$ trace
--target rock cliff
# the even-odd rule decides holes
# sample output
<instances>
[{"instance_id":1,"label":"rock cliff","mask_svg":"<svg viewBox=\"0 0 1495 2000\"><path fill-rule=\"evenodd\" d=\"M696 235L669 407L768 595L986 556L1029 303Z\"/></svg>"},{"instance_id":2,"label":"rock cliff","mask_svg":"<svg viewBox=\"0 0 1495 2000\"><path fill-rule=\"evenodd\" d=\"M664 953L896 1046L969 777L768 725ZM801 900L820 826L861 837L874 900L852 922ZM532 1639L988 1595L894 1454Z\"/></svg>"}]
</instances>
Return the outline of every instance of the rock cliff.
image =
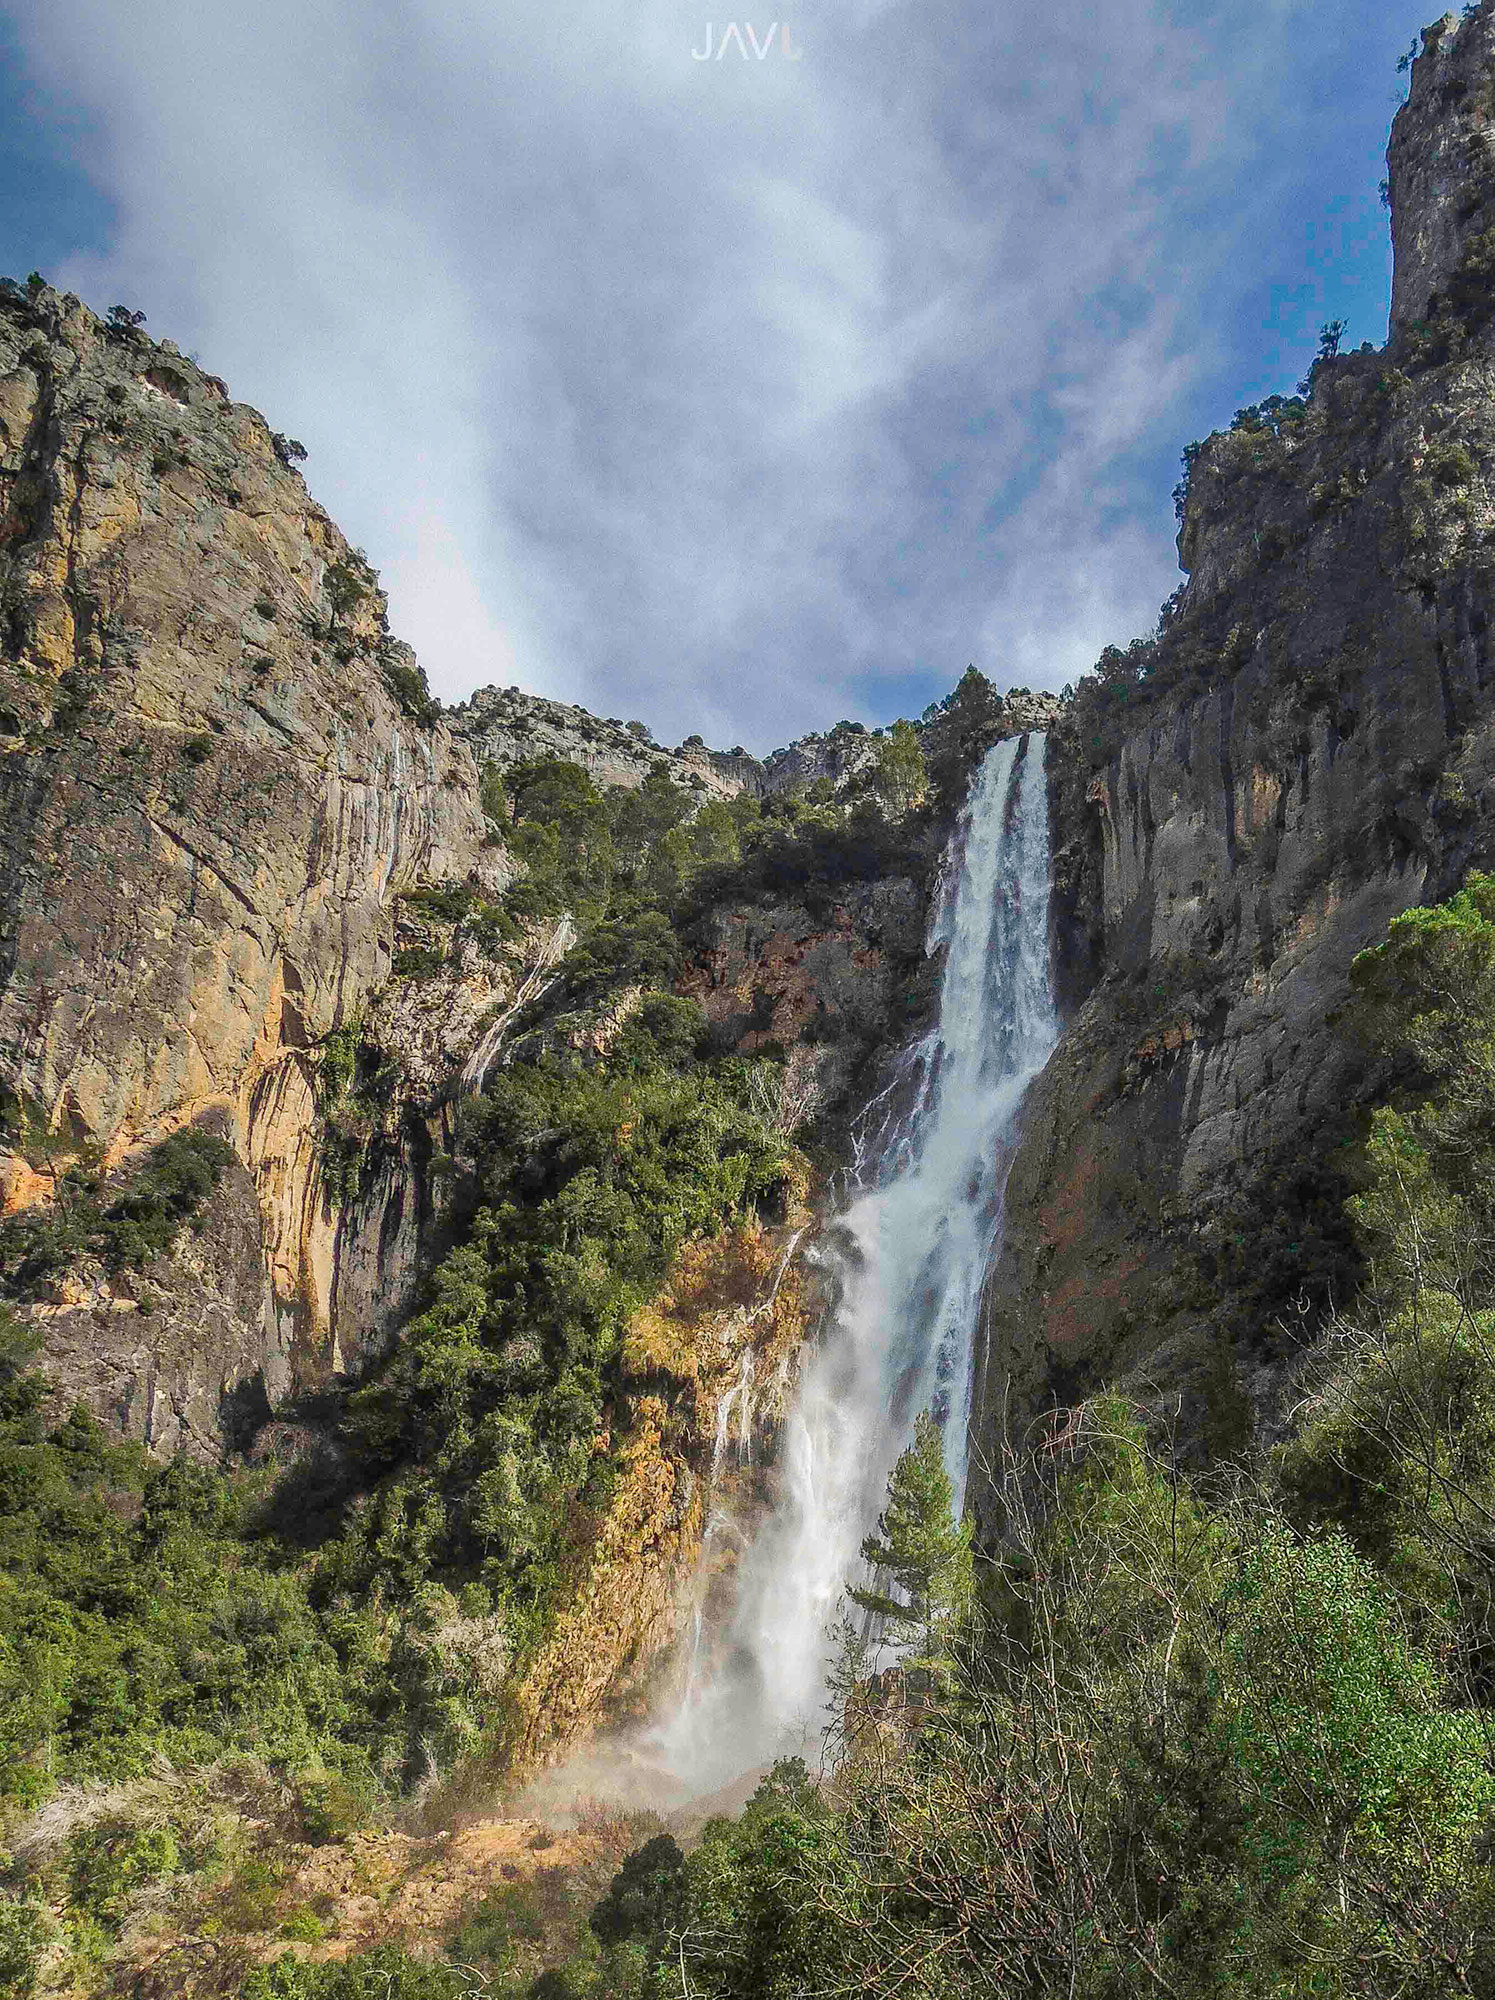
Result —
<instances>
[{"instance_id":1,"label":"rock cliff","mask_svg":"<svg viewBox=\"0 0 1495 2000\"><path fill-rule=\"evenodd\" d=\"M9 1120L0 1170L12 1207L49 1192L70 1163L111 1167L169 1131L214 1113L226 1119L257 1198L268 1283L173 1331L171 1359L134 1314L92 1319L94 1403L128 1428L159 1441L175 1433L139 1416L168 1376L197 1427L209 1402L258 1367L275 1393L299 1366L332 1361L335 1287L352 1288L366 1305L389 1285L390 1209L334 1212L321 1181L313 1101L315 1050L388 977L390 899L417 881L509 879L503 850L489 842L471 750L432 715L409 651L390 639L374 574L307 494L291 444L176 349L42 286L0 302L0 1056ZM123 1344L103 1328L130 1320Z\"/></svg>"},{"instance_id":2,"label":"rock cliff","mask_svg":"<svg viewBox=\"0 0 1495 2000\"><path fill-rule=\"evenodd\" d=\"M662 770L673 782L699 792L702 797L731 797L744 789L759 790L761 765L744 751L725 753L711 751L696 737L672 751L656 744L646 724L599 718L583 708L531 695L518 688L485 687L447 714L450 726L468 745L479 763L494 763L500 770L525 759L556 757L579 764L599 786L638 787L653 770Z\"/></svg>"},{"instance_id":3,"label":"rock cliff","mask_svg":"<svg viewBox=\"0 0 1495 2000\"><path fill-rule=\"evenodd\" d=\"M1495 845L1495 658L1490 627L1495 557L1495 408L1486 207L1495 199L1488 107L1495 84L1495 17L1489 7L1429 31L1389 148L1398 283L1387 350L1321 358L1304 396L1267 403L1190 452L1178 547L1188 579L1149 643L1108 654L1051 740L1055 842L1055 960L1068 1031L1032 1098L1009 1188L1006 1244L989 1289L984 1425L1117 1371L1182 1413L1195 1438L1244 1386L1269 1419L1277 1363L1335 1283L1336 1217L1346 1189L1325 1166L1370 1083L1352 1037L1335 1023L1351 960L1405 907L1443 894Z\"/></svg>"}]
</instances>

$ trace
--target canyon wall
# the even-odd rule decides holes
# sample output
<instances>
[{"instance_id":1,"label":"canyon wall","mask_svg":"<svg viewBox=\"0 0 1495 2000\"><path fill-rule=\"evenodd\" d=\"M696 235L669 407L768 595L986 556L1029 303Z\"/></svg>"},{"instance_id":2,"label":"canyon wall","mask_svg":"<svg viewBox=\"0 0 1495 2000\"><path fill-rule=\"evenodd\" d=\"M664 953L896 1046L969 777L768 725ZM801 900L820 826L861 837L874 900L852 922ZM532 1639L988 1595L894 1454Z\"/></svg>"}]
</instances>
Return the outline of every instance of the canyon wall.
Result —
<instances>
[{"instance_id":1,"label":"canyon wall","mask_svg":"<svg viewBox=\"0 0 1495 2000\"><path fill-rule=\"evenodd\" d=\"M127 324L101 322L74 298L36 287L0 300L0 1058L7 1115L0 1178L12 1209L52 1193L69 1167L107 1171L175 1129L210 1117L228 1129L252 1191L231 1176L217 1221L234 1241L232 1284L202 1286L186 1271L173 1324L118 1295L54 1300L48 1347L67 1347L61 1321L75 1328L68 1385L129 1431L165 1447L182 1431L201 1437L216 1399L258 1371L274 1396L300 1373L339 1361L334 1320L350 1331L389 1322L412 1262L407 1191L392 1187L352 1210L331 1204L322 1179L314 1101L318 1043L357 1014L390 971L390 899L418 881L506 882L512 874L481 813L472 751L433 716L410 653L390 639L374 574L305 491L294 448L192 361ZM258 1212L264 1283L250 1285L241 1245Z\"/></svg>"},{"instance_id":2,"label":"canyon wall","mask_svg":"<svg viewBox=\"0 0 1495 2000\"><path fill-rule=\"evenodd\" d=\"M1032 1097L1010 1183L1005 1246L988 1290L980 1440L1107 1375L1120 1375L1197 1440L1222 1394L1246 1393L1266 1420L1300 1321L1311 1321L1322 1271L1291 1268L1348 1191L1325 1172L1374 1079L1343 1021L1350 963L1406 907L1440 897L1495 853L1495 396L1494 299L1481 232L1495 221L1489 118L1495 95L1495 18L1488 9L1430 30L1389 150L1398 276L1390 346L1321 360L1306 398L1249 413L1192 453L1178 545L1188 584L1166 609L1155 641L1106 658L1050 740L1055 837L1055 965L1068 1031ZM1274 1295L1265 1270L1279 1235L1284 1266Z\"/></svg>"}]
</instances>

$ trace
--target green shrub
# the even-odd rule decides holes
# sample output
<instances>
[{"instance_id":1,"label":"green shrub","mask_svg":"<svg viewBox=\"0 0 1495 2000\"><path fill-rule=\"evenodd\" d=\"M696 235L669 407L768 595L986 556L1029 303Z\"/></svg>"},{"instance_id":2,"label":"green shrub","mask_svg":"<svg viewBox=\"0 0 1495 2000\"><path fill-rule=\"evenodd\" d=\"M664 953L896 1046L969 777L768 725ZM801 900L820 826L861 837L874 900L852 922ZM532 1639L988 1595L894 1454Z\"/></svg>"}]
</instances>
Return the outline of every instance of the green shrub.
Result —
<instances>
[{"instance_id":1,"label":"green shrub","mask_svg":"<svg viewBox=\"0 0 1495 2000\"><path fill-rule=\"evenodd\" d=\"M236 1156L226 1141L200 1127L188 1127L154 1147L107 1206L99 1200L97 1182L65 1182L59 1198L49 1210L25 1214L0 1227L0 1264L4 1283L13 1295L24 1297L87 1251L100 1256L112 1269L142 1268L171 1246L182 1228L195 1221Z\"/></svg>"},{"instance_id":2,"label":"green shrub","mask_svg":"<svg viewBox=\"0 0 1495 2000\"><path fill-rule=\"evenodd\" d=\"M928 788L929 776L919 734L911 723L899 720L878 743L874 779L876 792L891 811L901 814L922 801Z\"/></svg>"},{"instance_id":3,"label":"green shrub","mask_svg":"<svg viewBox=\"0 0 1495 2000\"><path fill-rule=\"evenodd\" d=\"M251 1967L240 1989L242 2000L468 2000L469 1984L449 1965L416 1959L397 1946L385 1945L340 1960L321 1963L299 1962L287 1953L268 1965Z\"/></svg>"},{"instance_id":4,"label":"green shrub","mask_svg":"<svg viewBox=\"0 0 1495 2000\"><path fill-rule=\"evenodd\" d=\"M442 947L415 946L402 949L394 954L391 969L393 977L427 978L435 976L446 966L448 954Z\"/></svg>"},{"instance_id":5,"label":"green shrub","mask_svg":"<svg viewBox=\"0 0 1495 2000\"><path fill-rule=\"evenodd\" d=\"M458 922L471 915L478 903L476 892L464 883L449 883L440 885L426 885L403 892L399 900L424 913L441 921Z\"/></svg>"},{"instance_id":6,"label":"green shrub","mask_svg":"<svg viewBox=\"0 0 1495 2000\"><path fill-rule=\"evenodd\" d=\"M632 1939L652 1940L664 1936L679 1905L685 1857L677 1842L668 1834L658 1835L626 1857L603 1899L594 1908L588 1920L591 1930L604 1945L616 1945Z\"/></svg>"},{"instance_id":7,"label":"green shrub","mask_svg":"<svg viewBox=\"0 0 1495 2000\"><path fill-rule=\"evenodd\" d=\"M114 1266L141 1266L171 1246L179 1230L192 1220L206 1203L236 1157L231 1144L195 1126L173 1135L151 1151L143 1169L122 1195L103 1212L104 1259Z\"/></svg>"},{"instance_id":8,"label":"green shrub","mask_svg":"<svg viewBox=\"0 0 1495 2000\"><path fill-rule=\"evenodd\" d=\"M501 768L496 763L488 762L482 766L480 785L480 804L486 818L497 825L505 825L509 817L509 800Z\"/></svg>"},{"instance_id":9,"label":"green shrub","mask_svg":"<svg viewBox=\"0 0 1495 2000\"><path fill-rule=\"evenodd\" d=\"M441 713L440 703L431 695L426 675L415 659L402 653L389 652L384 657L381 668L384 684L403 712L418 724L429 726Z\"/></svg>"},{"instance_id":10,"label":"green shrub","mask_svg":"<svg viewBox=\"0 0 1495 2000\"><path fill-rule=\"evenodd\" d=\"M310 1844L320 1845L343 1840L368 1825L372 1816L372 1803L367 1791L342 1774L325 1773L304 1775L297 1785L297 1800L302 1829Z\"/></svg>"},{"instance_id":11,"label":"green shrub","mask_svg":"<svg viewBox=\"0 0 1495 2000\"><path fill-rule=\"evenodd\" d=\"M16 1897L0 1888L0 2000L31 2000L37 1989L38 1976L50 1929L47 1913L38 1903Z\"/></svg>"},{"instance_id":12,"label":"green shrub","mask_svg":"<svg viewBox=\"0 0 1495 2000\"><path fill-rule=\"evenodd\" d=\"M68 1878L71 1897L76 1906L109 1926L117 1925L131 1896L142 1887L178 1870L182 1859L177 1840L169 1827L142 1827L125 1818L103 1819L74 1834L68 1844Z\"/></svg>"},{"instance_id":13,"label":"green shrub","mask_svg":"<svg viewBox=\"0 0 1495 2000\"><path fill-rule=\"evenodd\" d=\"M458 1963L489 1962L502 1967L511 1961L515 1942L534 1944L542 1942L546 1934L545 1916L537 1891L532 1883L516 1882L491 1889L467 1915L452 1948L452 1956Z\"/></svg>"}]
</instances>

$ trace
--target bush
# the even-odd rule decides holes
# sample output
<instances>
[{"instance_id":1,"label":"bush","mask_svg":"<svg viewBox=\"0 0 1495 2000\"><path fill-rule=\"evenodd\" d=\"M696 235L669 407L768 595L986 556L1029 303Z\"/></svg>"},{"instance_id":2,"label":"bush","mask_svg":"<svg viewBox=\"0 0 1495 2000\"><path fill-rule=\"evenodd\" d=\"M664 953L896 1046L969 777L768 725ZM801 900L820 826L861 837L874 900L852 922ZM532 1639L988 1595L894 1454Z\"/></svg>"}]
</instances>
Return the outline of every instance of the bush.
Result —
<instances>
[{"instance_id":1,"label":"bush","mask_svg":"<svg viewBox=\"0 0 1495 2000\"><path fill-rule=\"evenodd\" d=\"M381 661L381 671L384 684L403 712L419 725L428 726L441 716L441 705L431 694L425 672L408 647L385 646Z\"/></svg>"},{"instance_id":2,"label":"bush","mask_svg":"<svg viewBox=\"0 0 1495 2000\"><path fill-rule=\"evenodd\" d=\"M684 1854L672 1836L661 1833L625 1858L604 1898L594 1908L589 1919L590 1929L604 1945L616 1945L632 1939L654 1940L666 1932L679 1904L685 1861Z\"/></svg>"},{"instance_id":3,"label":"bush","mask_svg":"<svg viewBox=\"0 0 1495 2000\"><path fill-rule=\"evenodd\" d=\"M447 952L440 947L415 946L402 949L394 954L391 967L392 976L399 978L421 978L432 977L440 973L447 963Z\"/></svg>"},{"instance_id":4,"label":"bush","mask_svg":"<svg viewBox=\"0 0 1495 2000\"><path fill-rule=\"evenodd\" d=\"M142 1268L171 1246L182 1228L196 1219L236 1157L230 1144L200 1127L188 1127L159 1144L111 1202L102 1206L97 1182L88 1177L68 1179L50 1211L23 1215L0 1227L0 1263L6 1288L15 1296L26 1297L85 1253L97 1254L113 1269Z\"/></svg>"},{"instance_id":5,"label":"bush","mask_svg":"<svg viewBox=\"0 0 1495 2000\"><path fill-rule=\"evenodd\" d=\"M481 775L480 788L480 803L486 818L497 825L504 825L509 817L509 802L502 772L497 764L489 762L484 764Z\"/></svg>"},{"instance_id":6,"label":"bush","mask_svg":"<svg viewBox=\"0 0 1495 2000\"><path fill-rule=\"evenodd\" d=\"M174 1135L152 1150L140 1175L120 1197L103 1212L104 1260L115 1266L141 1266L170 1247L180 1229L199 1213L236 1157L231 1144L195 1126Z\"/></svg>"},{"instance_id":7,"label":"bush","mask_svg":"<svg viewBox=\"0 0 1495 2000\"><path fill-rule=\"evenodd\" d=\"M251 1966L240 1989L242 2000L467 2000L469 1984L449 1965L415 1959L396 1945L383 1945L366 1952L352 1954L342 1961L300 1962L287 1953L266 1966Z\"/></svg>"},{"instance_id":8,"label":"bush","mask_svg":"<svg viewBox=\"0 0 1495 2000\"><path fill-rule=\"evenodd\" d=\"M181 1853L171 1828L138 1826L127 1819L103 1819L74 1834L68 1844L68 1880L73 1904L112 1928L117 1925L131 1896L140 1888L180 1868Z\"/></svg>"},{"instance_id":9,"label":"bush","mask_svg":"<svg viewBox=\"0 0 1495 2000\"><path fill-rule=\"evenodd\" d=\"M308 1774L300 1779L297 1789L297 1801L302 1828L308 1841L315 1846L341 1841L368 1825L372 1817L371 1802L366 1789L358 1787L341 1773Z\"/></svg>"},{"instance_id":10,"label":"bush","mask_svg":"<svg viewBox=\"0 0 1495 2000\"><path fill-rule=\"evenodd\" d=\"M403 892L399 900L441 921L458 922L470 915L477 904L476 892L466 884L449 883L440 885L425 885Z\"/></svg>"},{"instance_id":11,"label":"bush","mask_svg":"<svg viewBox=\"0 0 1495 2000\"><path fill-rule=\"evenodd\" d=\"M32 2000L50 1927L46 1911L35 1902L19 1899L0 1888L0 2000Z\"/></svg>"},{"instance_id":12,"label":"bush","mask_svg":"<svg viewBox=\"0 0 1495 2000\"><path fill-rule=\"evenodd\" d=\"M460 1964L487 1961L502 1966L512 1959L514 1941L532 1944L542 1942L546 1934L545 1918L534 1885L516 1882L491 1889L468 1914L452 1946L452 1955Z\"/></svg>"}]
</instances>

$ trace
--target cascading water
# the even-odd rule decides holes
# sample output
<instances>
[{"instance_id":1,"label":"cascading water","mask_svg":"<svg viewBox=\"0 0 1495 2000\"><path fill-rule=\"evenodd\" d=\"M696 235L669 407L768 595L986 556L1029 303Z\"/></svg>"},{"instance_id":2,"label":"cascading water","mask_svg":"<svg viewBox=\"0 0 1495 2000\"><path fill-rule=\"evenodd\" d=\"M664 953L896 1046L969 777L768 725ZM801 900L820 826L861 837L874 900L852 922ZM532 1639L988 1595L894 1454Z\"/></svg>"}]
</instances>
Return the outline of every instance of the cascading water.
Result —
<instances>
[{"instance_id":1,"label":"cascading water","mask_svg":"<svg viewBox=\"0 0 1495 2000\"><path fill-rule=\"evenodd\" d=\"M784 1435L779 1502L739 1565L736 1609L721 1665L703 1680L694 1671L680 1707L652 1733L650 1753L698 1794L814 1740L821 1724L828 1627L883 1500L888 1475L920 1412L931 1408L942 1423L947 1464L959 1497L966 1478L974 1338L981 1290L996 1241L1016 1115L1027 1084L1048 1060L1057 1036L1048 969L1049 849L1043 735L998 744L985 759L952 846L929 948L947 947L937 1027L908 1054L906 1068L887 1098L906 1108L865 1133L858 1166L862 1182L827 1253L838 1264L839 1307L806 1371Z\"/></svg>"}]
</instances>

